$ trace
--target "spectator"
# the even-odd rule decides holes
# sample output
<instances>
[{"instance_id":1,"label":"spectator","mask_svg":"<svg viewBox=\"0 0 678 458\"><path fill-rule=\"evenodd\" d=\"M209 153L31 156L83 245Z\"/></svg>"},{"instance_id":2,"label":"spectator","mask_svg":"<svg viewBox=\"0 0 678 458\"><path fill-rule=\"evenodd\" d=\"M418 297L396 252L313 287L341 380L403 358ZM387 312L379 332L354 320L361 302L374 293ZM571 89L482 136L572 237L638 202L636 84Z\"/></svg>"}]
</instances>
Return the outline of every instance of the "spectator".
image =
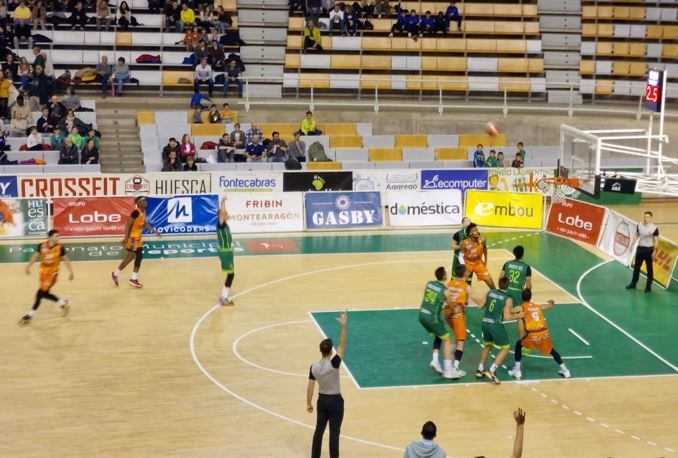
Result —
<instances>
[{"instance_id":1,"label":"spectator","mask_svg":"<svg viewBox=\"0 0 678 458\"><path fill-rule=\"evenodd\" d=\"M10 85L10 81L6 77L5 71L0 71L0 117L4 118L7 117L7 110L9 98Z\"/></svg>"},{"instance_id":2,"label":"spectator","mask_svg":"<svg viewBox=\"0 0 678 458\"><path fill-rule=\"evenodd\" d=\"M239 77L240 77L241 72L237 65L237 62L234 60L230 60L228 66L226 70L226 75L224 87L224 96L226 96L228 92L228 87L232 85L236 85L238 89L238 96L242 97L243 88L243 84Z\"/></svg>"},{"instance_id":3,"label":"spectator","mask_svg":"<svg viewBox=\"0 0 678 458\"><path fill-rule=\"evenodd\" d=\"M68 110L65 117L63 117L59 123L60 130L65 133L71 133L74 127L79 133L83 134L87 132L88 126L81 120L75 116L73 110Z\"/></svg>"},{"instance_id":4,"label":"spectator","mask_svg":"<svg viewBox=\"0 0 678 458\"><path fill-rule=\"evenodd\" d=\"M321 46L322 40L320 30L316 26L314 20L308 20L306 26L304 30L304 52L319 52L323 51L322 44Z\"/></svg>"},{"instance_id":5,"label":"spectator","mask_svg":"<svg viewBox=\"0 0 678 458\"><path fill-rule=\"evenodd\" d=\"M119 57L117 62L118 62L113 72L113 78L115 81L117 86L117 90L116 95L121 97L124 83L128 82L131 78L130 70L123 57Z\"/></svg>"},{"instance_id":6,"label":"spectator","mask_svg":"<svg viewBox=\"0 0 678 458\"><path fill-rule=\"evenodd\" d=\"M415 42L420 34L420 17L415 9L411 9L410 14L410 19L408 24L406 21L406 29L408 32L408 37L414 38Z\"/></svg>"},{"instance_id":7,"label":"spectator","mask_svg":"<svg viewBox=\"0 0 678 458\"><path fill-rule=\"evenodd\" d=\"M221 123L222 121L221 115L215 104L212 104L209 111L208 116L209 123L214 124Z\"/></svg>"},{"instance_id":8,"label":"spectator","mask_svg":"<svg viewBox=\"0 0 678 458\"><path fill-rule=\"evenodd\" d=\"M195 162L195 156L189 156L186 158L186 162L183 167L183 171L196 171L197 173L198 169L197 166Z\"/></svg>"},{"instance_id":9,"label":"spectator","mask_svg":"<svg viewBox=\"0 0 678 458\"><path fill-rule=\"evenodd\" d=\"M181 10L176 0L172 0L171 2L167 2L163 10L164 22L166 30L165 31L169 33L170 32L170 28L174 28L175 32L180 32L182 29L180 19Z\"/></svg>"},{"instance_id":10,"label":"spectator","mask_svg":"<svg viewBox=\"0 0 678 458\"><path fill-rule=\"evenodd\" d=\"M375 9L375 4L374 0L362 0L361 3L354 2L352 6L354 11L358 17L368 19L373 17Z\"/></svg>"},{"instance_id":11,"label":"spectator","mask_svg":"<svg viewBox=\"0 0 678 458\"><path fill-rule=\"evenodd\" d=\"M52 95L49 102L48 107L50 111L49 116L50 124L57 126L65 116L67 112L65 106L61 103L56 95Z\"/></svg>"},{"instance_id":12,"label":"spectator","mask_svg":"<svg viewBox=\"0 0 678 458\"><path fill-rule=\"evenodd\" d=\"M18 75L20 82L20 88L22 91L26 91L30 82L32 78L32 70L31 66L28 62L26 57L21 57L18 67Z\"/></svg>"},{"instance_id":13,"label":"spectator","mask_svg":"<svg viewBox=\"0 0 678 458\"><path fill-rule=\"evenodd\" d=\"M306 4L305 0L289 0L289 13L291 17L295 12L299 12L303 14L306 12Z\"/></svg>"},{"instance_id":14,"label":"spectator","mask_svg":"<svg viewBox=\"0 0 678 458\"><path fill-rule=\"evenodd\" d=\"M422 38L423 34L432 35L435 33L435 18L432 16L430 11L426 11L425 15L421 17L420 26L420 31L419 36Z\"/></svg>"},{"instance_id":15,"label":"spectator","mask_svg":"<svg viewBox=\"0 0 678 458\"><path fill-rule=\"evenodd\" d=\"M75 165L79 164L79 158L78 149L73 143L72 139L67 137L61 147L60 151L58 164L68 164Z\"/></svg>"},{"instance_id":16,"label":"spectator","mask_svg":"<svg viewBox=\"0 0 678 458\"><path fill-rule=\"evenodd\" d=\"M65 137L63 136L59 127L55 127L50 138L50 146L53 151L60 151L62 146L65 144Z\"/></svg>"},{"instance_id":17,"label":"spectator","mask_svg":"<svg viewBox=\"0 0 678 458\"><path fill-rule=\"evenodd\" d=\"M70 133L67 138L70 138L75 146L80 150L82 149L85 144L85 139L79 132L76 126L72 127Z\"/></svg>"},{"instance_id":18,"label":"spectator","mask_svg":"<svg viewBox=\"0 0 678 458\"><path fill-rule=\"evenodd\" d=\"M474 153L473 167L477 168L481 168L484 167L485 160L485 156L483 150L483 145L478 143L477 148L477 149Z\"/></svg>"},{"instance_id":19,"label":"spectator","mask_svg":"<svg viewBox=\"0 0 678 458\"><path fill-rule=\"evenodd\" d=\"M190 27L196 27L195 20L195 14L194 10L190 7L188 3L182 3L181 7L180 18L180 32L185 28Z\"/></svg>"},{"instance_id":20,"label":"spectator","mask_svg":"<svg viewBox=\"0 0 678 458\"><path fill-rule=\"evenodd\" d=\"M210 102L211 104L211 100L209 97L205 96L198 91L193 90L195 91L191 99L190 103L190 107L193 108L197 105L200 106L201 110L207 108L206 106L202 105L201 101L205 100Z\"/></svg>"},{"instance_id":21,"label":"spectator","mask_svg":"<svg viewBox=\"0 0 678 458\"><path fill-rule=\"evenodd\" d=\"M10 124L11 132L16 135L17 134L23 136L26 132L28 120L31 114L29 108L25 102L23 95L19 95L17 98L15 103L11 110L11 119Z\"/></svg>"},{"instance_id":22,"label":"spectator","mask_svg":"<svg viewBox=\"0 0 678 458\"><path fill-rule=\"evenodd\" d=\"M180 149L180 159L182 163L185 163L188 156L196 156L196 150L195 146L192 142L189 134L183 134Z\"/></svg>"},{"instance_id":23,"label":"spectator","mask_svg":"<svg viewBox=\"0 0 678 458\"><path fill-rule=\"evenodd\" d=\"M47 16L47 9L41 0L37 0L34 5L31 16L31 21L33 25L34 29L39 30L45 29L46 20Z\"/></svg>"},{"instance_id":24,"label":"spectator","mask_svg":"<svg viewBox=\"0 0 678 458\"><path fill-rule=\"evenodd\" d=\"M130 26L136 26L137 24L136 18L132 17L131 11L126 1L122 1L118 7L117 16L117 21L119 28L123 31L127 31Z\"/></svg>"},{"instance_id":25,"label":"spectator","mask_svg":"<svg viewBox=\"0 0 678 458\"><path fill-rule=\"evenodd\" d=\"M195 124L199 124L203 123L202 118L202 106L198 104L193 107L194 111L192 113L191 123Z\"/></svg>"},{"instance_id":26,"label":"spectator","mask_svg":"<svg viewBox=\"0 0 678 458\"><path fill-rule=\"evenodd\" d=\"M39 46L34 46L32 50L34 56L34 60L32 66L33 71L37 65L41 66L44 69L46 61L46 54L44 54Z\"/></svg>"},{"instance_id":27,"label":"spectator","mask_svg":"<svg viewBox=\"0 0 678 458\"><path fill-rule=\"evenodd\" d=\"M50 60L47 59L47 55L44 51L40 53L40 55L44 60L43 72L50 80L53 83L55 79L54 73L54 69L53 65Z\"/></svg>"},{"instance_id":28,"label":"spectator","mask_svg":"<svg viewBox=\"0 0 678 458\"><path fill-rule=\"evenodd\" d=\"M230 105L228 103L224 103L221 110L220 111L220 115L224 123L231 123L232 121L233 114L230 109Z\"/></svg>"},{"instance_id":29,"label":"spectator","mask_svg":"<svg viewBox=\"0 0 678 458\"><path fill-rule=\"evenodd\" d=\"M343 34L344 12L339 4L335 4L334 9L329 13L330 27L330 32L336 31Z\"/></svg>"},{"instance_id":30,"label":"spectator","mask_svg":"<svg viewBox=\"0 0 678 458\"><path fill-rule=\"evenodd\" d=\"M42 136L38 132L37 127L32 127L28 136L26 140L26 146L29 151L42 151Z\"/></svg>"},{"instance_id":31,"label":"spectator","mask_svg":"<svg viewBox=\"0 0 678 458\"><path fill-rule=\"evenodd\" d=\"M78 28L82 30L88 22L88 18L84 7L82 2L77 2L74 9L72 11L70 18L69 18L72 30Z\"/></svg>"},{"instance_id":32,"label":"spectator","mask_svg":"<svg viewBox=\"0 0 678 458\"><path fill-rule=\"evenodd\" d=\"M204 39L200 39L198 42L198 46L194 49L194 53L191 57L193 66L199 65L203 58L208 59L208 55L208 51L206 43ZM212 64L208 60L208 64Z\"/></svg>"},{"instance_id":33,"label":"spectator","mask_svg":"<svg viewBox=\"0 0 678 458\"><path fill-rule=\"evenodd\" d=\"M49 123L49 109L45 106L41 111L41 117L37 121L37 128L38 132L43 133L52 133L54 126Z\"/></svg>"},{"instance_id":34,"label":"spectator","mask_svg":"<svg viewBox=\"0 0 678 458\"><path fill-rule=\"evenodd\" d=\"M235 153L236 149L230 141L230 137L228 133L224 133L219 142L217 149L217 161L220 163L233 162L233 154Z\"/></svg>"},{"instance_id":35,"label":"spectator","mask_svg":"<svg viewBox=\"0 0 678 458\"><path fill-rule=\"evenodd\" d=\"M517 147L517 154L521 155L520 156L521 161L524 165L526 155L526 151L524 150L524 146L523 142L518 142Z\"/></svg>"},{"instance_id":36,"label":"spectator","mask_svg":"<svg viewBox=\"0 0 678 458\"><path fill-rule=\"evenodd\" d=\"M164 163L162 170L164 172L174 172L182 170L182 166L180 160L178 159L178 155L175 151L171 151L168 156Z\"/></svg>"},{"instance_id":37,"label":"spectator","mask_svg":"<svg viewBox=\"0 0 678 458\"><path fill-rule=\"evenodd\" d=\"M6 143L6 135L4 129L0 128L0 153L11 150L11 146ZM6 159L6 154L5 157Z\"/></svg>"},{"instance_id":38,"label":"spectator","mask_svg":"<svg viewBox=\"0 0 678 458\"><path fill-rule=\"evenodd\" d=\"M246 136L246 144L251 143L254 136L256 136L260 139L264 138L263 133L258 127L259 126L255 123L251 123L250 129L247 131Z\"/></svg>"},{"instance_id":39,"label":"spectator","mask_svg":"<svg viewBox=\"0 0 678 458\"><path fill-rule=\"evenodd\" d=\"M186 48L187 52L193 53L194 48L196 43L200 41L201 37L200 33L192 27L186 27L186 31L183 39L174 44L184 44Z\"/></svg>"},{"instance_id":40,"label":"spectator","mask_svg":"<svg viewBox=\"0 0 678 458\"><path fill-rule=\"evenodd\" d=\"M162 158L163 162L168 160L171 152L175 152L178 158L180 151L179 144L173 136L169 140L167 145L163 148L162 153Z\"/></svg>"},{"instance_id":41,"label":"spectator","mask_svg":"<svg viewBox=\"0 0 678 458\"><path fill-rule=\"evenodd\" d=\"M66 95L62 98L62 102L64 106L65 106L67 110L72 110L76 111L81 107L81 103L79 97L75 94L74 85L69 85L66 90Z\"/></svg>"},{"instance_id":42,"label":"spectator","mask_svg":"<svg viewBox=\"0 0 678 458\"><path fill-rule=\"evenodd\" d=\"M91 139L86 142L85 146L82 150L81 157L81 164L86 165L93 165L99 163L99 148L95 144L94 140Z\"/></svg>"},{"instance_id":43,"label":"spectator","mask_svg":"<svg viewBox=\"0 0 678 458\"><path fill-rule=\"evenodd\" d=\"M506 165L504 157L504 153L501 151L499 151L497 155L497 161L498 165L496 165L500 168L505 168L506 166Z\"/></svg>"},{"instance_id":44,"label":"spectator","mask_svg":"<svg viewBox=\"0 0 678 458\"><path fill-rule=\"evenodd\" d=\"M216 24L221 34L225 33L226 29L231 27L233 23L233 19L229 13L225 11L222 5L218 5L216 11L218 15L218 23Z\"/></svg>"},{"instance_id":45,"label":"spectator","mask_svg":"<svg viewBox=\"0 0 678 458\"><path fill-rule=\"evenodd\" d=\"M288 146L284 140L280 138L280 135L277 131L272 133L272 138L267 147L266 155L268 162L284 162L286 159L288 150Z\"/></svg>"},{"instance_id":46,"label":"spectator","mask_svg":"<svg viewBox=\"0 0 678 458\"><path fill-rule=\"evenodd\" d=\"M328 15L330 11L334 9L335 4L335 0L321 0L320 2L321 6L321 10L324 15Z\"/></svg>"},{"instance_id":47,"label":"spectator","mask_svg":"<svg viewBox=\"0 0 678 458\"><path fill-rule=\"evenodd\" d=\"M108 0L98 0L96 4L96 20L97 30L100 30L105 24L105 29L107 32L110 28L111 22L111 10L108 4Z\"/></svg>"},{"instance_id":48,"label":"spectator","mask_svg":"<svg viewBox=\"0 0 678 458\"><path fill-rule=\"evenodd\" d=\"M485 167L490 168L494 168L498 167L498 160L496 155L496 151L492 148L489 153L489 157L487 159L485 163Z\"/></svg>"},{"instance_id":49,"label":"spectator","mask_svg":"<svg viewBox=\"0 0 678 458\"><path fill-rule=\"evenodd\" d=\"M301 141L301 133L298 131L294 133L294 139L290 142L288 152L289 156L295 158L300 162L306 162L305 154L306 148L305 142Z\"/></svg>"},{"instance_id":50,"label":"spectator","mask_svg":"<svg viewBox=\"0 0 678 458\"><path fill-rule=\"evenodd\" d=\"M229 139L230 143L234 148L239 149L244 149L247 142L247 137L245 132L241 130L241 126L238 122L234 126L234 131L230 132Z\"/></svg>"},{"instance_id":51,"label":"spectator","mask_svg":"<svg viewBox=\"0 0 678 458\"><path fill-rule=\"evenodd\" d=\"M457 25L457 31L461 32L461 28L462 18L456 5L454 0L451 0L449 6L447 7L445 16L446 18L446 26L449 33L450 24L453 20Z\"/></svg>"},{"instance_id":52,"label":"spectator","mask_svg":"<svg viewBox=\"0 0 678 458\"><path fill-rule=\"evenodd\" d=\"M375 13L380 20L383 17L387 17L391 16L391 8L389 0L376 0Z\"/></svg>"},{"instance_id":53,"label":"spectator","mask_svg":"<svg viewBox=\"0 0 678 458\"><path fill-rule=\"evenodd\" d=\"M435 17L434 22L434 33L442 32L443 34L446 33L447 27L447 22L443 12L439 11L437 16Z\"/></svg>"},{"instance_id":54,"label":"spectator","mask_svg":"<svg viewBox=\"0 0 678 458\"><path fill-rule=\"evenodd\" d=\"M219 45L218 41L212 41L210 46L207 51L208 53L209 59L211 59L213 69L224 69L225 58L225 54L223 50Z\"/></svg>"},{"instance_id":55,"label":"spectator","mask_svg":"<svg viewBox=\"0 0 678 458\"><path fill-rule=\"evenodd\" d=\"M209 97L212 97L213 89L213 72L211 66L207 62L207 58L202 58L199 65L195 68L194 83L194 92L199 90L200 85L204 84L208 84L208 91Z\"/></svg>"},{"instance_id":56,"label":"spectator","mask_svg":"<svg viewBox=\"0 0 678 458\"><path fill-rule=\"evenodd\" d=\"M259 135L253 135L250 142L246 146L245 150L247 162L258 162L262 160L265 148L259 141Z\"/></svg>"},{"instance_id":57,"label":"spectator","mask_svg":"<svg viewBox=\"0 0 678 458\"><path fill-rule=\"evenodd\" d=\"M91 128L87 131L87 135L85 138L85 144L90 141L93 141L97 149L100 149L100 141L99 137L96 133L95 129Z\"/></svg>"},{"instance_id":58,"label":"spectator","mask_svg":"<svg viewBox=\"0 0 678 458\"><path fill-rule=\"evenodd\" d=\"M101 89L104 99L111 88L110 82L112 74L112 66L108 63L108 59L106 55L101 57L101 62L96 66L97 80L101 84ZM104 1L108 0L101 0Z\"/></svg>"},{"instance_id":59,"label":"spectator","mask_svg":"<svg viewBox=\"0 0 678 458\"><path fill-rule=\"evenodd\" d=\"M16 8L14 12L14 47L19 49L19 42L27 39L30 47L32 47L31 28L30 20L32 16L32 13L30 9L23 0L22 0Z\"/></svg>"},{"instance_id":60,"label":"spectator","mask_svg":"<svg viewBox=\"0 0 678 458\"><path fill-rule=\"evenodd\" d=\"M521 168L523 167L523 163L521 159L520 153L516 153L516 155L513 161L512 162L511 167L516 168Z\"/></svg>"},{"instance_id":61,"label":"spectator","mask_svg":"<svg viewBox=\"0 0 678 458\"><path fill-rule=\"evenodd\" d=\"M2 71L7 75L5 75L10 82L18 80L18 63L14 59L14 55L10 53L11 54L7 54L5 63L2 64Z\"/></svg>"},{"instance_id":62,"label":"spectator","mask_svg":"<svg viewBox=\"0 0 678 458\"><path fill-rule=\"evenodd\" d=\"M354 36L357 34L358 26L358 19L357 15L351 6L347 6L346 11L344 17L344 31L345 35L350 36Z\"/></svg>"},{"instance_id":63,"label":"spectator","mask_svg":"<svg viewBox=\"0 0 678 458\"><path fill-rule=\"evenodd\" d=\"M432 421L428 421L423 425L421 433L422 440L414 441L408 445L405 451L404 458L444 458L447 456L445 451L433 441L437 434L437 427Z\"/></svg>"},{"instance_id":64,"label":"spectator","mask_svg":"<svg viewBox=\"0 0 678 458\"><path fill-rule=\"evenodd\" d=\"M391 30L389 37L393 37L395 33L405 33L407 30L407 26L411 20L410 14L408 10L403 10L398 3L396 6L396 22L392 25Z\"/></svg>"},{"instance_id":65,"label":"spectator","mask_svg":"<svg viewBox=\"0 0 678 458\"><path fill-rule=\"evenodd\" d=\"M307 111L306 116L301 122L301 126L300 130L303 135L322 135L322 131L318 130L316 127L316 122L311 111Z\"/></svg>"}]
</instances>

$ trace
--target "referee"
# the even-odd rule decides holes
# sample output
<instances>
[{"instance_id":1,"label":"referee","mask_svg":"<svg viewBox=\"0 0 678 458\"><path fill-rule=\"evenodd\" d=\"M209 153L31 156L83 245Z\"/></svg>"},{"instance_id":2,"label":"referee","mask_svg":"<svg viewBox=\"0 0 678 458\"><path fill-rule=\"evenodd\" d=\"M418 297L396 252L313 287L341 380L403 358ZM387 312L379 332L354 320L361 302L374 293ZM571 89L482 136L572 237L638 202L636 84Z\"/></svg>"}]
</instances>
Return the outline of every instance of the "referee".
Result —
<instances>
[{"instance_id":1,"label":"referee","mask_svg":"<svg viewBox=\"0 0 678 458\"><path fill-rule=\"evenodd\" d=\"M646 263L647 280L645 288L645 293L650 293L653 280L653 263L652 256L657 247L659 238L659 230L652 222L653 215L650 211L646 211L643 216L643 222L638 224L636 237L638 244L635 256L635 260L632 279L630 284L625 289L635 289L638 281L642 262Z\"/></svg>"},{"instance_id":2,"label":"referee","mask_svg":"<svg viewBox=\"0 0 678 458\"><path fill-rule=\"evenodd\" d=\"M339 368L346 348L347 320L347 312L343 312L336 320L341 324L340 344L332 358L333 343L331 339L324 339L319 346L322 356L321 360L311 365L307 390L307 412L313 413L312 401L316 380L319 386L319 394L317 404L317 418L312 447L312 458L321 458L322 438L328 422L330 427L330 458L339 458L339 443L340 431L344 413L344 401L340 393L340 379Z\"/></svg>"}]
</instances>

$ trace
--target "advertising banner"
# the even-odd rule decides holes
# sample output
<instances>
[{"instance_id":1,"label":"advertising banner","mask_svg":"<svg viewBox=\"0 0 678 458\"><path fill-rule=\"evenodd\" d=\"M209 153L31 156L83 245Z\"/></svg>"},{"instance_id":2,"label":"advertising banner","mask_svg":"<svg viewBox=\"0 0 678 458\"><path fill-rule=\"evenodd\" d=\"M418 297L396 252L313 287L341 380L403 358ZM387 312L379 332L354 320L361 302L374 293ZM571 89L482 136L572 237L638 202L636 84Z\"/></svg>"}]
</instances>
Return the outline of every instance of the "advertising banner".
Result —
<instances>
[{"instance_id":1,"label":"advertising banner","mask_svg":"<svg viewBox=\"0 0 678 458\"><path fill-rule=\"evenodd\" d=\"M207 172L203 173L192 172L183 174L171 173L159 173L147 174L146 177L150 182L150 194L157 195L180 195L203 194L208 194L212 192L212 183L211 174Z\"/></svg>"},{"instance_id":2,"label":"advertising banner","mask_svg":"<svg viewBox=\"0 0 678 458\"><path fill-rule=\"evenodd\" d=\"M212 189L214 193L229 192L279 192L283 190L283 172L247 171L239 171L237 172L212 172Z\"/></svg>"},{"instance_id":3,"label":"advertising banner","mask_svg":"<svg viewBox=\"0 0 678 458\"><path fill-rule=\"evenodd\" d=\"M381 170L365 170L353 171L353 191L418 191L420 188L420 171L413 169L405 169L403 170L395 170L391 171Z\"/></svg>"},{"instance_id":4,"label":"advertising banner","mask_svg":"<svg viewBox=\"0 0 678 458\"><path fill-rule=\"evenodd\" d=\"M227 205L229 217L229 224L233 233L264 232L274 232L303 231L304 223L302 193L242 193L236 192L229 194Z\"/></svg>"},{"instance_id":5,"label":"advertising banner","mask_svg":"<svg viewBox=\"0 0 678 458\"><path fill-rule=\"evenodd\" d=\"M460 225L462 217L462 202L461 191L454 189L449 190L397 192L391 191L386 194L387 204L387 210L390 220L390 225L395 227L408 226L437 226Z\"/></svg>"},{"instance_id":6,"label":"advertising banner","mask_svg":"<svg viewBox=\"0 0 678 458\"><path fill-rule=\"evenodd\" d=\"M45 236L48 229L49 217L47 199L0 199L0 238L4 238L28 236L36 235Z\"/></svg>"},{"instance_id":7,"label":"advertising banner","mask_svg":"<svg viewBox=\"0 0 678 458\"><path fill-rule=\"evenodd\" d=\"M14 198L18 197L17 176L0 176L0 198Z\"/></svg>"},{"instance_id":8,"label":"advertising banner","mask_svg":"<svg viewBox=\"0 0 678 458\"><path fill-rule=\"evenodd\" d=\"M25 198L44 197L100 197L124 195L124 178L119 175L108 175L102 174L92 175L82 174L80 175L25 175L17 177L20 196Z\"/></svg>"},{"instance_id":9,"label":"advertising banner","mask_svg":"<svg viewBox=\"0 0 678 458\"><path fill-rule=\"evenodd\" d=\"M351 171L339 171L333 172L327 171L325 172L284 172L283 177L283 191L287 192L326 191L352 191L353 175Z\"/></svg>"},{"instance_id":10,"label":"advertising banner","mask_svg":"<svg viewBox=\"0 0 678 458\"><path fill-rule=\"evenodd\" d=\"M488 169L488 190L494 191L513 192L542 192L537 187L537 183L541 178L548 177L554 177L555 173L555 169L551 168L492 168ZM546 190L548 192L552 191L553 186L548 186Z\"/></svg>"},{"instance_id":11,"label":"advertising banner","mask_svg":"<svg viewBox=\"0 0 678 458\"><path fill-rule=\"evenodd\" d=\"M310 192L305 194L306 228L311 229L331 229L349 227L381 226L383 222L380 192L336 192L316 193Z\"/></svg>"},{"instance_id":12,"label":"advertising banner","mask_svg":"<svg viewBox=\"0 0 678 458\"><path fill-rule=\"evenodd\" d=\"M614 257L618 261L624 265L629 266L635 254L635 247L632 245L637 226L635 222L612 210L608 210L608 216L597 247L607 254Z\"/></svg>"},{"instance_id":13,"label":"advertising banner","mask_svg":"<svg viewBox=\"0 0 678 458\"><path fill-rule=\"evenodd\" d=\"M465 195L465 216L469 217L472 221L480 226L508 227L515 228L541 229L543 222L543 205L544 195L535 193L507 193L503 192L468 190Z\"/></svg>"},{"instance_id":14,"label":"advertising banner","mask_svg":"<svg viewBox=\"0 0 678 458\"><path fill-rule=\"evenodd\" d=\"M130 215L134 209L134 197L111 197L107 198L93 197L80 197L76 198L56 198L52 199L53 207L53 227L61 232L61 236L95 236L124 235L124 229Z\"/></svg>"},{"instance_id":15,"label":"advertising banner","mask_svg":"<svg viewBox=\"0 0 678 458\"><path fill-rule=\"evenodd\" d=\"M148 197L147 222L162 234L186 234L215 233L218 216L218 195L193 195L189 196L183 196L160 198ZM149 233L146 229L143 233Z\"/></svg>"},{"instance_id":16,"label":"advertising banner","mask_svg":"<svg viewBox=\"0 0 678 458\"><path fill-rule=\"evenodd\" d=\"M468 190L486 190L488 185L488 173L487 169L463 169L459 170L421 170L421 190L459 189L463 194Z\"/></svg>"},{"instance_id":17,"label":"advertising banner","mask_svg":"<svg viewBox=\"0 0 678 458\"><path fill-rule=\"evenodd\" d=\"M593 245L597 245L602 228L605 220L606 210L604 207L594 205L576 200L566 198L563 203L552 202L547 220L546 230L554 234Z\"/></svg>"},{"instance_id":18,"label":"advertising banner","mask_svg":"<svg viewBox=\"0 0 678 458\"><path fill-rule=\"evenodd\" d=\"M667 239L660 237L657 248L653 254L653 278L655 282L666 288L669 286L676 263L678 259L678 245ZM641 272L647 275L645 263L641 267ZM634 263L635 259L632 259L632 268Z\"/></svg>"}]
</instances>

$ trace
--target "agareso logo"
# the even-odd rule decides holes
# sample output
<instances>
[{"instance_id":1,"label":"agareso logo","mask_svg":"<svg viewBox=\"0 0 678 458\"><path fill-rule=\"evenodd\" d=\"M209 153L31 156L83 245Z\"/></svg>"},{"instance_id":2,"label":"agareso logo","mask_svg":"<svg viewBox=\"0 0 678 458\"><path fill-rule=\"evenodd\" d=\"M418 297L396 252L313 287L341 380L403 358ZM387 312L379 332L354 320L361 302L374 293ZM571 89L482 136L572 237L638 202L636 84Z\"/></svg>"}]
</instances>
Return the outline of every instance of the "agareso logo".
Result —
<instances>
[{"instance_id":1,"label":"agareso logo","mask_svg":"<svg viewBox=\"0 0 678 458\"><path fill-rule=\"evenodd\" d=\"M483 217L500 216L525 217L530 218L534 217L535 208L531 207L522 207L517 205L513 205L510 201L508 205L496 205L491 202L479 202L474 208L474 213L479 216Z\"/></svg>"}]
</instances>

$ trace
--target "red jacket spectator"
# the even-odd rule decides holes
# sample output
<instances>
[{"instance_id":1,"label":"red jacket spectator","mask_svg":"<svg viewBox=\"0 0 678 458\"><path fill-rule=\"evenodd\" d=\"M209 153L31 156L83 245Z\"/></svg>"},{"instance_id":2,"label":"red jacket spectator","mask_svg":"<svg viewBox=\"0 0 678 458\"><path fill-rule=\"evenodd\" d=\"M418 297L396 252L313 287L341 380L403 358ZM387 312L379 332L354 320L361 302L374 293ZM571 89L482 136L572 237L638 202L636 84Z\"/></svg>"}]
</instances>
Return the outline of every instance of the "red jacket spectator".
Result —
<instances>
[{"instance_id":1,"label":"red jacket spectator","mask_svg":"<svg viewBox=\"0 0 678 458\"><path fill-rule=\"evenodd\" d=\"M196 150L195 146L191 141L190 134L183 134L180 150L180 158L182 163L185 163L188 156L196 156Z\"/></svg>"}]
</instances>

